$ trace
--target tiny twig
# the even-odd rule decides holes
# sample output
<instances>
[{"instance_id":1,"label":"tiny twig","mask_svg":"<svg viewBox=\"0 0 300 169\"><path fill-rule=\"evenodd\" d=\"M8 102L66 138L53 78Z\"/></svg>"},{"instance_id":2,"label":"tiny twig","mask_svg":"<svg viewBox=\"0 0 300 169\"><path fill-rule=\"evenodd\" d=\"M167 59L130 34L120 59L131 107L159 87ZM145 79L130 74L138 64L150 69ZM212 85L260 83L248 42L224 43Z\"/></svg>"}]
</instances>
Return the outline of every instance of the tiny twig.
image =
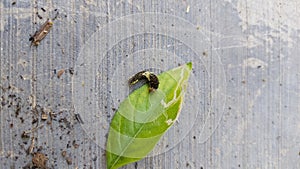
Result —
<instances>
[{"instance_id":1,"label":"tiny twig","mask_svg":"<svg viewBox=\"0 0 300 169\"><path fill-rule=\"evenodd\" d=\"M84 124L84 123L80 115L81 114L75 114L75 117L76 119L79 123Z\"/></svg>"},{"instance_id":2,"label":"tiny twig","mask_svg":"<svg viewBox=\"0 0 300 169\"><path fill-rule=\"evenodd\" d=\"M32 137L30 146L29 147L27 151L28 154L32 154L34 147L35 141L35 137Z\"/></svg>"}]
</instances>

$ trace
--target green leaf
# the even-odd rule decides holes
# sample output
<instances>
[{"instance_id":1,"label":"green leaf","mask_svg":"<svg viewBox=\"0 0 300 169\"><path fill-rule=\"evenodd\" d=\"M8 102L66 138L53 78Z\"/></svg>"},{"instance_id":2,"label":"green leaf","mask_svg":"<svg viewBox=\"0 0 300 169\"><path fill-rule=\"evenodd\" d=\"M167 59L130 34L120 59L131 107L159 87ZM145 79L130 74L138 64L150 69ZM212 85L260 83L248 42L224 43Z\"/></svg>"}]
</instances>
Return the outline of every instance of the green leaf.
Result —
<instances>
[{"instance_id":1,"label":"green leaf","mask_svg":"<svg viewBox=\"0 0 300 169\"><path fill-rule=\"evenodd\" d=\"M160 83L158 89L153 92L149 92L147 84L131 93L120 105L118 110L111 121L106 150L107 166L108 169L115 169L127 164L137 161L143 158L152 150L159 140L178 118L181 108L185 91L186 91L187 83L192 67L192 62L162 73L158 77Z\"/></svg>"}]
</instances>

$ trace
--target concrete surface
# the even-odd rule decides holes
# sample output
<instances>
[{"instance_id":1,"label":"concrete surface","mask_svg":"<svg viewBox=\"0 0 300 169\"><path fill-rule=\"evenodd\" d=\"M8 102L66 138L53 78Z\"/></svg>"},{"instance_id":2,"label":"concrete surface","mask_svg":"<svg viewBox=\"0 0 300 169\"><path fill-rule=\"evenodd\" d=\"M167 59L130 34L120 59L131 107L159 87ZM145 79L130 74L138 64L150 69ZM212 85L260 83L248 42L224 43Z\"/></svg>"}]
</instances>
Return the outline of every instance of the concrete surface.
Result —
<instances>
[{"instance_id":1,"label":"concrete surface","mask_svg":"<svg viewBox=\"0 0 300 169\"><path fill-rule=\"evenodd\" d=\"M123 167L127 169L136 168L160 168L164 169L187 168L197 169L202 168L267 168L300 168L300 89L299 85L300 61L299 56L300 2L296 0L285 1L277 0L232 0L174 1L134 1L130 0L104 1L89 0L81 1L34 1L19 0L14 1L2 0L0 4L0 97L0 168L30 168L38 152L47 156L46 168L105 168L105 143L110 121L119 104L129 93L126 80L136 72L146 69L159 73L192 60L194 67L184 105L178 122L169 131L149 156L141 161ZM33 35L46 20L55 16L56 8L60 15L54 22L53 28L38 47L30 47L29 34ZM83 123L78 122L78 115L82 118Z\"/></svg>"}]
</instances>

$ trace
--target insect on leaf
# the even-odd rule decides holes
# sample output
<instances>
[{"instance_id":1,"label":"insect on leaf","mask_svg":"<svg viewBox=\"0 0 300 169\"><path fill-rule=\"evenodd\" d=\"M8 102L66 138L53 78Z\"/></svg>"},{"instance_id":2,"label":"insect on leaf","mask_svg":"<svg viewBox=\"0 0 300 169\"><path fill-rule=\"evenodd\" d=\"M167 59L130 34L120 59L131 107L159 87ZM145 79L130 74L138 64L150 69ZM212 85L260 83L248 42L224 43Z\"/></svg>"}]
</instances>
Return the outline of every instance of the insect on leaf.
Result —
<instances>
[{"instance_id":1,"label":"insect on leaf","mask_svg":"<svg viewBox=\"0 0 300 169\"><path fill-rule=\"evenodd\" d=\"M125 165L139 160L145 157L154 147L167 130L168 130L177 119L179 115L183 101L183 99L186 89L189 76L192 69L192 64L191 62L163 73L157 76L159 80L159 88L153 92L149 92L147 84L131 93L120 105L111 122L106 148L107 168L110 169L115 169Z\"/></svg>"}]
</instances>

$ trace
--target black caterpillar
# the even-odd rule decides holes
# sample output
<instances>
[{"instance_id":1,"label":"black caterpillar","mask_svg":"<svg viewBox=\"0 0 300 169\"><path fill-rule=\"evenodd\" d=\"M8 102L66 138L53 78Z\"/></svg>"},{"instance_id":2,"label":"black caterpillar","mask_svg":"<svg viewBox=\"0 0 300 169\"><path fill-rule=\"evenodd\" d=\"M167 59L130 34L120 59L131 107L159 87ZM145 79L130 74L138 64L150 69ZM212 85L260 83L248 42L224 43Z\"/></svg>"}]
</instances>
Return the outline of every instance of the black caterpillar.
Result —
<instances>
[{"instance_id":1,"label":"black caterpillar","mask_svg":"<svg viewBox=\"0 0 300 169\"><path fill-rule=\"evenodd\" d=\"M135 84L141 80L146 80L149 86L149 91L151 92L156 90L157 88L158 90L159 85L159 81L157 77L154 73L147 71L144 70L144 71L139 72L129 79L129 81L128 81L130 86Z\"/></svg>"}]
</instances>

